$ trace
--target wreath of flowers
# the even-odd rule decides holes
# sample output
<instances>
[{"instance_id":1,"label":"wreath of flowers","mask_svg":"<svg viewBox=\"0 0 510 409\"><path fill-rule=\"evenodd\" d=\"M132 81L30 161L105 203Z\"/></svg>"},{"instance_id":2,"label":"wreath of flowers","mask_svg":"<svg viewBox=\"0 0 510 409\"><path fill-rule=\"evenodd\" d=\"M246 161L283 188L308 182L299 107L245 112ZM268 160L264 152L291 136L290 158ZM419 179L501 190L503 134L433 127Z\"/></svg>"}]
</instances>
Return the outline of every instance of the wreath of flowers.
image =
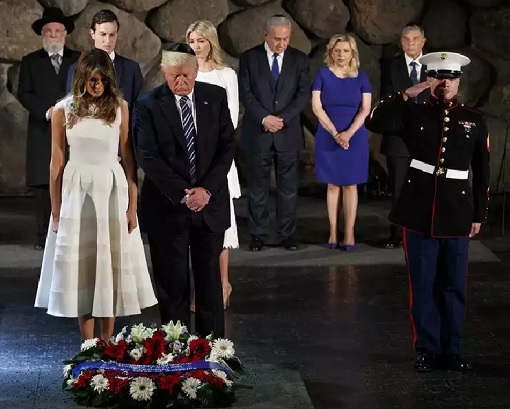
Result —
<instances>
[{"instance_id":1,"label":"wreath of flowers","mask_svg":"<svg viewBox=\"0 0 510 409\"><path fill-rule=\"evenodd\" d=\"M65 361L63 389L72 393L76 402L81 405L97 407L139 408L145 409L205 407L228 407L235 401L234 382L236 374L243 371L242 364L235 355L234 343L227 339L214 339L210 336L202 338L189 334L186 327L178 321L175 325L172 321L159 327L146 327L142 324L134 325L130 328L126 327L110 342L104 342L97 338L85 340L81 346L81 351L71 359Z\"/></svg>"}]
</instances>

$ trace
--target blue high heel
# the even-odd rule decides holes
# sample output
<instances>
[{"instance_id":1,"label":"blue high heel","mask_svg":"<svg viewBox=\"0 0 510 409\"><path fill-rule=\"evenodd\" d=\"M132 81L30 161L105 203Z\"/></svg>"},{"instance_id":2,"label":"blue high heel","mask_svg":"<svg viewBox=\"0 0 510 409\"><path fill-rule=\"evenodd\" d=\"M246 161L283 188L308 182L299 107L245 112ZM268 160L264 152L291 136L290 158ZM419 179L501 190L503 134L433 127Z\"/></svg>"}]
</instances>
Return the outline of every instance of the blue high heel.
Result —
<instances>
[{"instance_id":1,"label":"blue high heel","mask_svg":"<svg viewBox=\"0 0 510 409\"><path fill-rule=\"evenodd\" d=\"M342 244L344 243L340 244L340 248L344 251L353 251L355 247L355 244L350 245Z\"/></svg>"},{"instance_id":2,"label":"blue high heel","mask_svg":"<svg viewBox=\"0 0 510 409\"><path fill-rule=\"evenodd\" d=\"M329 242L328 244L328 248L331 249L336 249L340 248L340 247L339 243Z\"/></svg>"}]
</instances>

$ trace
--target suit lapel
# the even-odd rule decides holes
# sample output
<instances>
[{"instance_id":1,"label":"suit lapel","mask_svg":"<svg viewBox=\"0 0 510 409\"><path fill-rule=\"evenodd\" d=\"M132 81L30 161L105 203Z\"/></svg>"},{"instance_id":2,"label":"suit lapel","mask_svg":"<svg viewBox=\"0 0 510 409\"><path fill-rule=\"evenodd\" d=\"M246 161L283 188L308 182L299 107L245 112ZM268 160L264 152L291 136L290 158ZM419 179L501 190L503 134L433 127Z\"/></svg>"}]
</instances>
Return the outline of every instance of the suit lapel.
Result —
<instances>
[{"instance_id":1,"label":"suit lapel","mask_svg":"<svg viewBox=\"0 0 510 409\"><path fill-rule=\"evenodd\" d=\"M269 83L272 90L275 91L275 84L272 76L270 67L269 66L267 55L264 45L261 45L259 51L259 73L260 71Z\"/></svg>"},{"instance_id":2,"label":"suit lapel","mask_svg":"<svg viewBox=\"0 0 510 409\"><path fill-rule=\"evenodd\" d=\"M284 84L286 78L290 78L292 75L293 64L292 63L292 56L288 50L284 53L282 64L282 67L278 80L276 87L277 92L278 92L283 89Z\"/></svg>"},{"instance_id":3,"label":"suit lapel","mask_svg":"<svg viewBox=\"0 0 510 409\"><path fill-rule=\"evenodd\" d=\"M196 83L194 90L194 101L196 113L196 120L197 126L195 142L195 147L197 154L198 161L197 159L198 174L199 176L203 175L204 168L202 170L203 161L200 161L201 156L203 158L208 151L209 142L212 142L208 131L212 122L211 109L210 102L208 101L203 89Z\"/></svg>"},{"instance_id":4,"label":"suit lapel","mask_svg":"<svg viewBox=\"0 0 510 409\"><path fill-rule=\"evenodd\" d=\"M113 61L116 73L117 87L121 88L122 79L124 71L124 63L122 58L118 55L116 55Z\"/></svg>"},{"instance_id":5,"label":"suit lapel","mask_svg":"<svg viewBox=\"0 0 510 409\"><path fill-rule=\"evenodd\" d=\"M186 144L180 114L177 108L174 94L170 91L166 85L163 88L162 95L160 99L160 108L164 117L167 121L178 142L182 145L183 149L186 150Z\"/></svg>"},{"instance_id":6,"label":"suit lapel","mask_svg":"<svg viewBox=\"0 0 510 409\"><path fill-rule=\"evenodd\" d=\"M397 77L401 79L402 85L402 86L398 88L407 88L413 85L409 75L409 72L406 61L404 54L403 56L402 54L397 68L398 70Z\"/></svg>"},{"instance_id":7,"label":"suit lapel","mask_svg":"<svg viewBox=\"0 0 510 409\"><path fill-rule=\"evenodd\" d=\"M73 63L73 58L72 56L66 48L64 48L64 52L62 60L62 62L59 73L59 77L66 78L67 78L68 70L69 66Z\"/></svg>"},{"instance_id":8,"label":"suit lapel","mask_svg":"<svg viewBox=\"0 0 510 409\"><path fill-rule=\"evenodd\" d=\"M54 76L56 79L58 76L48 54L44 49L41 49L41 53L40 56L43 61L42 60L42 65L43 69L46 73L46 78L50 78L47 76ZM62 71L60 69L59 73Z\"/></svg>"},{"instance_id":9,"label":"suit lapel","mask_svg":"<svg viewBox=\"0 0 510 409\"><path fill-rule=\"evenodd\" d=\"M422 65L421 67L420 78L420 82L421 82L425 81L427 77L426 70L426 65Z\"/></svg>"}]
</instances>

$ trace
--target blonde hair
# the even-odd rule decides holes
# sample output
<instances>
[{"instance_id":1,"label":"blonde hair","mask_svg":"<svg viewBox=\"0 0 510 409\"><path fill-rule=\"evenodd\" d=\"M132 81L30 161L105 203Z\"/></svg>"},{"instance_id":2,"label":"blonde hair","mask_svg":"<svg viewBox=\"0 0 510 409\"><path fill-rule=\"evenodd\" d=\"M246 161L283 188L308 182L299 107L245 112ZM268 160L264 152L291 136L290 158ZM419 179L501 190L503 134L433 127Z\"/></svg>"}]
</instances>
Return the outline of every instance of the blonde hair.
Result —
<instances>
[{"instance_id":1,"label":"blonde hair","mask_svg":"<svg viewBox=\"0 0 510 409\"><path fill-rule=\"evenodd\" d=\"M209 42L210 46L210 51L207 59L211 64L211 68L215 69L218 68L222 68L226 66L223 60L223 51L220 46L217 31L214 25L210 21L206 20L200 20L191 24L188 28L186 34L186 40L189 45L189 37L192 32L196 32L205 38Z\"/></svg>"},{"instance_id":2,"label":"blonde hair","mask_svg":"<svg viewBox=\"0 0 510 409\"><path fill-rule=\"evenodd\" d=\"M330 69L334 64L333 56L332 58L331 54L333 49L338 42L348 42L352 51L352 56L351 60L348 65L347 77L358 77L358 70L360 65L359 54L355 38L348 34L337 34L330 38L326 51L324 61Z\"/></svg>"},{"instance_id":3,"label":"blonde hair","mask_svg":"<svg viewBox=\"0 0 510 409\"><path fill-rule=\"evenodd\" d=\"M161 65L162 69L167 66L172 66L174 67L181 66L194 61L196 63L197 60L195 56L187 53L172 51L167 51L163 50L162 52Z\"/></svg>"}]
</instances>

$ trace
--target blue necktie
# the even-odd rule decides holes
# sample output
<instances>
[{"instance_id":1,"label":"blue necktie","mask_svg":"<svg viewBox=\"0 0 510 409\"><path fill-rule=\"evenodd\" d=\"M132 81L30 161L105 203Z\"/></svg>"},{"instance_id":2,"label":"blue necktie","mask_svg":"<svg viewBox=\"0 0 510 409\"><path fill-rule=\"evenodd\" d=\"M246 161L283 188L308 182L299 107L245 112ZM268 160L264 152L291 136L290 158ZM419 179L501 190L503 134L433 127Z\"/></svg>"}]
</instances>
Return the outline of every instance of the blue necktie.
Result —
<instances>
[{"instance_id":1,"label":"blue necktie","mask_svg":"<svg viewBox=\"0 0 510 409\"><path fill-rule=\"evenodd\" d=\"M271 72L273 79L275 83L278 81L279 73L278 59L277 61L278 55L279 54L275 53L273 55L273 60L271 68Z\"/></svg>"},{"instance_id":2,"label":"blue necktie","mask_svg":"<svg viewBox=\"0 0 510 409\"><path fill-rule=\"evenodd\" d=\"M181 109L182 115L182 124L186 143L189 162L189 171L191 183L193 186L196 182L196 167L195 144L195 139L196 133L193 120L191 109L188 103L189 99L187 96L182 96L179 101Z\"/></svg>"},{"instance_id":3,"label":"blue necktie","mask_svg":"<svg viewBox=\"0 0 510 409\"><path fill-rule=\"evenodd\" d=\"M416 68L417 64L415 61L411 61L410 65L412 68L410 74L410 78L413 86L417 84L418 82L417 72Z\"/></svg>"}]
</instances>

